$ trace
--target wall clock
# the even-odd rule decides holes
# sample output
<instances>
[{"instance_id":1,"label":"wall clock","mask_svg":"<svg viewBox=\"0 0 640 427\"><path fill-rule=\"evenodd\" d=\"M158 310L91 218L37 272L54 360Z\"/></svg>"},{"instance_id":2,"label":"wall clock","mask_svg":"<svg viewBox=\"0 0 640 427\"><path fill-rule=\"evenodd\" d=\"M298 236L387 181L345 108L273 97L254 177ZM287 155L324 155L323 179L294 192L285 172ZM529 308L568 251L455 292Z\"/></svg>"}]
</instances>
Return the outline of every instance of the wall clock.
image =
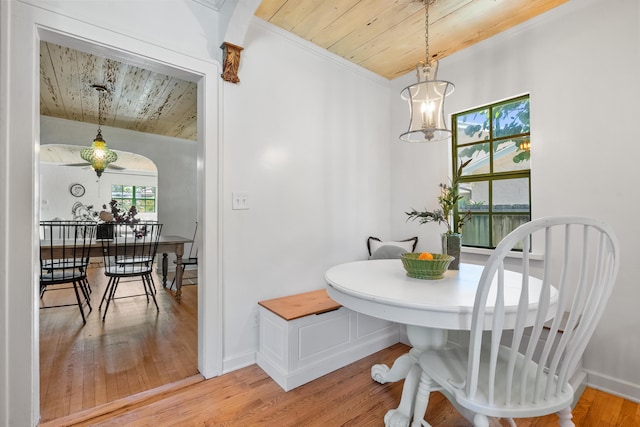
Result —
<instances>
[{"instance_id":1,"label":"wall clock","mask_svg":"<svg viewBox=\"0 0 640 427\"><path fill-rule=\"evenodd\" d=\"M76 183L70 186L69 190L71 194L75 197L80 197L84 195L85 193L85 188L82 184Z\"/></svg>"}]
</instances>

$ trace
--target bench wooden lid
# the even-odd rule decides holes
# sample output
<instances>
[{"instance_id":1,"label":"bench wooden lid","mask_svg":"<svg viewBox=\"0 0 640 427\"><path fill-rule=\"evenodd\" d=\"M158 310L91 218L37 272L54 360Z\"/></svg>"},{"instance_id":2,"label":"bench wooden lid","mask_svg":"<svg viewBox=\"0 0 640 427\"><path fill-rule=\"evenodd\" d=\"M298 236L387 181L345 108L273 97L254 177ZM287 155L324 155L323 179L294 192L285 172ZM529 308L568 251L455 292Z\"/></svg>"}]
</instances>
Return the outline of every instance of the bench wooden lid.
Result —
<instances>
[{"instance_id":1,"label":"bench wooden lid","mask_svg":"<svg viewBox=\"0 0 640 427\"><path fill-rule=\"evenodd\" d=\"M258 302L258 304L264 307L287 321L314 314L319 314L338 309L342 306L329 297L325 289L293 295Z\"/></svg>"}]
</instances>

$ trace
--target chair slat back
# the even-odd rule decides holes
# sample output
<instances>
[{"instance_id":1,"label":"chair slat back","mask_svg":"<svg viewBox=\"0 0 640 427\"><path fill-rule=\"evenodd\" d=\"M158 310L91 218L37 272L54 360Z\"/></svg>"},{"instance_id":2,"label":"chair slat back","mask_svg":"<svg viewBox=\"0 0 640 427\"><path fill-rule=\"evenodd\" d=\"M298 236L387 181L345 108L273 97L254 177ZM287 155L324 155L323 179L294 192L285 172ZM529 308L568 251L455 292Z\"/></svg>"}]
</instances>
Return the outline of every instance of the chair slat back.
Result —
<instances>
[{"instance_id":1,"label":"chair slat back","mask_svg":"<svg viewBox=\"0 0 640 427\"><path fill-rule=\"evenodd\" d=\"M105 267L105 269L120 274L139 274L145 272L152 272L153 264L157 252L158 242L161 232L162 224L154 222L141 222L133 224L113 224L114 231L112 239L101 239L102 243ZM112 267L117 268L117 270L111 270Z\"/></svg>"},{"instance_id":2,"label":"chair slat back","mask_svg":"<svg viewBox=\"0 0 640 427\"><path fill-rule=\"evenodd\" d=\"M487 262L480 280L474 307L469 347L468 375L465 392L469 398L474 398L480 381L488 381L488 404L527 405L548 399L566 389L571 375L578 363L599 321L611 292L619 266L619 249L617 240L611 228L603 222L581 217L549 217L532 221L517 228L500 242ZM514 270L522 273L517 310L508 313L505 303L505 270ZM497 360L501 344L510 348L506 372L496 372ZM481 348L489 345L489 376L480 373ZM499 403L494 393L499 381L505 381L506 392ZM520 261L509 256L514 248L522 248ZM541 288L530 286L530 276L541 279ZM533 363L538 363L535 375L527 368ZM530 302L538 300L535 310L530 309ZM541 339L546 332L548 339Z\"/></svg>"},{"instance_id":3,"label":"chair slat back","mask_svg":"<svg viewBox=\"0 0 640 427\"><path fill-rule=\"evenodd\" d=\"M88 221L41 221L40 226L40 250L41 280L62 283L86 276L86 269L89 263L90 247L95 238L96 228L96 223Z\"/></svg>"}]
</instances>

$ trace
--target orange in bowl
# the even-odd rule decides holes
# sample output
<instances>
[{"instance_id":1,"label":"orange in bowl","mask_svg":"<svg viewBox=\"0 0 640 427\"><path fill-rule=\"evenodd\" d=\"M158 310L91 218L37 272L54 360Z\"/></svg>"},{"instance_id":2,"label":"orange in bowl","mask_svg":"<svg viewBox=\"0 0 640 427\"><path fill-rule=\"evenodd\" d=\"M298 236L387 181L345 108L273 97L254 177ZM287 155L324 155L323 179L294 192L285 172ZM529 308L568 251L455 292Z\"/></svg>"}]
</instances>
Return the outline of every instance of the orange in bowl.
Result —
<instances>
[{"instance_id":1,"label":"orange in bowl","mask_svg":"<svg viewBox=\"0 0 640 427\"><path fill-rule=\"evenodd\" d=\"M417 259L422 260L433 260L434 258L432 254L428 252L421 252L418 257Z\"/></svg>"}]
</instances>

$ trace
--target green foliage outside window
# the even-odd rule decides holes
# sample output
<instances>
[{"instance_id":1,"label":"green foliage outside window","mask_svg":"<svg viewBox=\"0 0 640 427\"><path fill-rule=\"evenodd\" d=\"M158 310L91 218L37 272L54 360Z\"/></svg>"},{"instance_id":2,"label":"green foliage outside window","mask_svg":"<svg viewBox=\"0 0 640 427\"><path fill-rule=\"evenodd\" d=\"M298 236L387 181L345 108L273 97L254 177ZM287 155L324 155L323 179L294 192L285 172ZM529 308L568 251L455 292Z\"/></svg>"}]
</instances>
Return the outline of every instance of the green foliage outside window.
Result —
<instances>
[{"instance_id":1,"label":"green foliage outside window","mask_svg":"<svg viewBox=\"0 0 640 427\"><path fill-rule=\"evenodd\" d=\"M127 210L134 205L139 213L152 213L156 212L156 187L150 186L115 185L112 185L112 193L111 198L117 201L119 207L123 210Z\"/></svg>"},{"instance_id":2,"label":"green foliage outside window","mask_svg":"<svg viewBox=\"0 0 640 427\"><path fill-rule=\"evenodd\" d=\"M462 171L454 170L453 177L459 184L459 192L462 197L455 210L455 224L460 213L472 212L471 220L465 225L461 243L466 246L494 248L504 236L521 224L529 221L531 217L530 176L530 108L529 95L488 105L453 115L452 119L453 139L453 165L466 164Z\"/></svg>"}]
</instances>

